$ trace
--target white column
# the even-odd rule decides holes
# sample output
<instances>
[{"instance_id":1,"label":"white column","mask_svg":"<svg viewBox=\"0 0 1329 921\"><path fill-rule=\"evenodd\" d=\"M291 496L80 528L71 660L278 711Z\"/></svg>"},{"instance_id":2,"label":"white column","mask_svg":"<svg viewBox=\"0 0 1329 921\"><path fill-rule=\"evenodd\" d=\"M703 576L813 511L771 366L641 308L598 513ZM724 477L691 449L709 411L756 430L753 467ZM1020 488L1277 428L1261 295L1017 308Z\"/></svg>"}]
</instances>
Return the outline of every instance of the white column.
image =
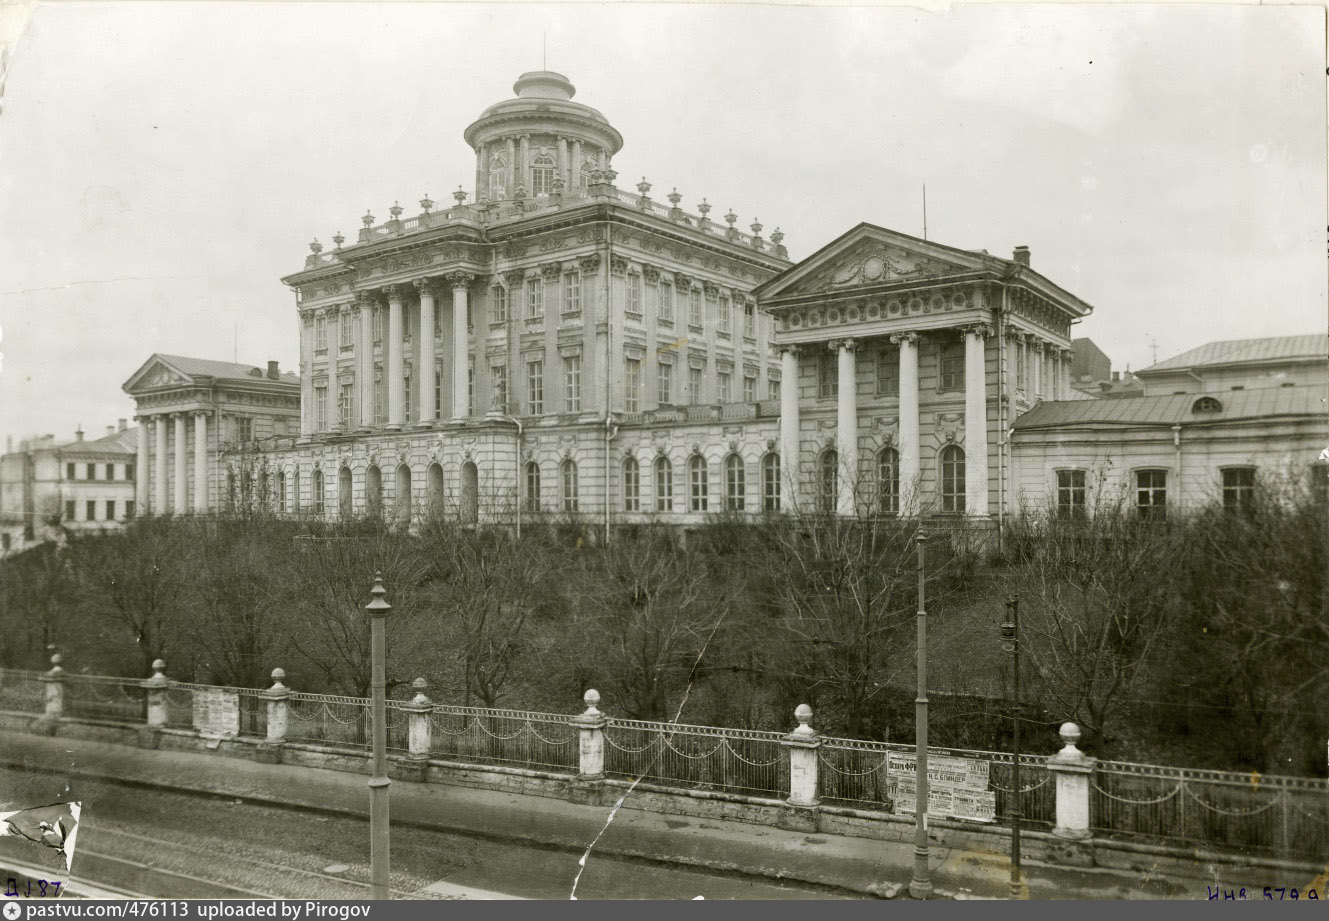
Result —
<instances>
[{"instance_id":1,"label":"white column","mask_svg":"<svg viewBox=\"0 0 1329 921\"><path fill-rule=\"evenodd\" d=\"M1030 349L1028 354L1030 377L1028 398L1031 405L1037 402L1042 390L1042 377L1043 343L1035 338L1030 341Z\"/></svg>"},{"instance_id":2,"label":"white column","mask_svg":"<svg viewBox=\"0 0 1329 921\"><path fill-rule=\"evenodd\" d=\"M356 347L356 381L358 393L358 425L361 430L367 430L373 426L375 409L374 402L374 380L373 313L376 304L369 295L361 293L357 301L359 320L358 341Z\"/></svg>"},{"instance_id":3,"label":"white column","mask_svg":"<svg viewBox=\"0 0 1329 921\"><path fill-rule=\"evenodd\" d=\"M150 471L149 466L149 417L140 415L136 420L139 426L137 436L135 478L135 493L136 515L145 515L149 513L149 492L148 487Z\"/></svg>"},{"instance_id":4,"label":"white column","mask_svg":"<svg viewBox=\"0 0 1329 921\"><path fill-rule=\"evenodd\" d=\"M197 411L194 415L194 511L198 513L209 511L207 465L208 454L207 445L207 413Z\"/></svg>"},{"instance_id":5,"label":"white column","mask_svg":"<svg viewBox=\"0 0 1329 921\"><path fill-rule=\"evenodd\" d=\"M468 413L468 398L469 336L467 330L468 291L473 275L458 272L448 275L448 283L452 286L453 294L452 340L451 344L453 377L452 392L452 419L457 422L465 419Z\"/></svg>"},{"instance_id":6,"label":"white column","mask_svg":"<svg viewBox=\"0 0 1329 921\"><path fill-rule=\"evenodd\" d=\"M559 174L564 181L565 185L568 190L572 190L571 176L569 165L569 155L567 137L563 136L559 136L558 141L558 166Z\"/></svg>"},{"instance_id":7,"label":"white column","mask_svg":"<svg viewBox=\"0 0 1329 921\"><path fill-rule=\"evenodd\" d=\"M891 335L891 341L899 345L899 421L897 450L899 455L899 488L900 516L917 516L921 510L919 499L920 461L918 353L918 334L914 332L904 332Z\"/></svg>"},{"instance_id":8,"label":"white column","mask_svg":"<svg viewBox=\"0 0 1329 921\"><path fill-rule=\"evenodd\" d=\"M838 491L837 512L842 515L853 515L855 511L855 500L858 487L858 428L856 390L856 355L857 343L851 339L833 341L832 346L836 348L838 356L837 449L839 465L837 476Z\"/></svg>"},{"instance_id":9,"label":"white column","mask_svg":"<svg viewBox=\"0 0 1329 921\"><path fill-rule=\"evenodd\" d=\"M569 181L569 189L580 189L580 183L582 159L582 142L578 139L574 139L572 150L572 162L569 167L570 178Z\"/></svg>"},{"instance_id":10,"label":"white column","mask_svg":"<svg viewBox=\"0 0 1329 921\"><path fill-rule=\"evenodd\" d=\"M530 180L530 174L529 135L524 134L520 137L519 160L519 172L518 185L524 189L528 196L533 195Z\"/></svg>"},{"instance_id":11,"label":"white column","mask_svg":"<svg viewBox=\"0 0 1329 921\"><path fill-rule=\"evenodd\" d=\"M167 481L168 471L167 432L166 428L168 417L162 413L152 417L154 421L155 437L154 504L153 513L160 515L166 514L168 504Z\"/></svg>"},{"instance_id":12,"label":"white column","mask_svg":"<svg viewBox=\"0 0 1329 921\"><path fill-rule=\"evenodd\" d=\"M438 417L434 399L435 358L434 343L435 305L435 283L429 279L422 279L415 282L419 292L420 303L419 316L419 328L416 349L417 387L419 411L417 421L419 425L429 425Z\"/></svg>"},{"instance_id":13,"label":"white column","mask_svg":"<svg viewBox=\"0 0 1329 921\"><path fill-rule=\"evenodd\" d=\"M385 361L385 371L387 378L388 412L387 428L396 430L401 428L404 416L403 321L403 311L400 291L396 285L389 285L386 289L389 310L388 327L384 339Z\"/></svg>"},{"instance_id":14,"label":"white column","mask_svg":"<svg viewBox=\"0 0 1329 921\"><path fill-rule=\"evenodd\" d=\"M505 197L510 199L514 197L517 183L517 170L514 137L504 138L506 145L507 167L507 187Z\"/></svg>"},{"instance_id":15,"label":"white column","mask_svg":"<svg viewBox=\"0 0 1329 921\"><path fill-rule=\"evenodd\" d=\"M183 514L187 509L187 476L188 472L187 459L187 421L184 413L175 413L174 418L175 458L174 471L175 478L173 494L174 501L173 510L176 515Z\"/></svg>"},{"instance_id":16,"label":"white column","mask_svg":"<svg viewBox=\"0 0 1329 921\"><path fill-rule=\"evenodd\" d=\"M301 440L307 440L314 434L314 399L313 382L314 340L314 311L304 311L300 315L301 331Z\"/></svg>"},{"instance_id":17,"label":"white column","mask_svg":"<svg viewBox=\"0 0 1329 921\"><path fill-rule=\"evenodd\" d=\"M966 515L973 517L985 517L989 514L988 501L988 448L985 347L985 339L992 331L986 324L965 327L965 449Z\"/></svg>"},{"instance_id":18,"label":"white column","mask_svg":"<svg viewBox=\"0 0 1329 921\"><path fill-rule=\"evenodd\" d=\"M789 511L797 511L800 474L800 415L799 392L799 347L790 345L781 348L780 413L780 458L783 498L782 507Z\"/></svg>"}]
</instances>

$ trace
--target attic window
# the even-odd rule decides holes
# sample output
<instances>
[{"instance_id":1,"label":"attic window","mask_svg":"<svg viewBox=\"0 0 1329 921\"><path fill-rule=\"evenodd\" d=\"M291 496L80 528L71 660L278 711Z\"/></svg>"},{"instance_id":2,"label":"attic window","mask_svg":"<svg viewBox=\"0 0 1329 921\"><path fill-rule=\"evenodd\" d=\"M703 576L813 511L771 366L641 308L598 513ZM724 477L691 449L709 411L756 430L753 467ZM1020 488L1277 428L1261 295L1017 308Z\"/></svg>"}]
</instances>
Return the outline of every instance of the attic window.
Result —
<instances>
[{"instance_id":1,"label":"attic window","mask_svg":"<svg viewBox=\"0 0 1329 921\"><path fill-rule=\"evenodd\" d=\"M1192 412L1198 413L1218 412L1222 410L1221 404L1217 399L1207 396L1194 401Z\"/></svg>"},{"instance_id":2,"label":"attic window","mask_svg":"<svg viewBox=\"0 0 1329 921\"><path fill-rule=\"evenodd\" d=\"M263 371L256 367L251 369L248 373L250 376L257 377L263 377Z\"/></svg>"}]
</instances>

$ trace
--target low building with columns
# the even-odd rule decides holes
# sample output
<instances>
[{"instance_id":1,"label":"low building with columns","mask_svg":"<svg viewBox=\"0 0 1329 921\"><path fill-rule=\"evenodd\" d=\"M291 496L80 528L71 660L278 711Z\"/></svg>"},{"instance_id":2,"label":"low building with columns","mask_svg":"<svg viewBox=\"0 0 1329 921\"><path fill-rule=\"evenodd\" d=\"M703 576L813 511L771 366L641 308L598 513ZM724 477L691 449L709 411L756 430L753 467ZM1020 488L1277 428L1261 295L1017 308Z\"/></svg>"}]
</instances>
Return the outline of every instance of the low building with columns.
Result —
<instances>
[{"instance_id":1,"label":"low building with columns","mask_svg":"<svg viewBox=\"0 0 1329 921\"><path fill-rule=\"evenodd\" d=\"M1012 506L1007 433L1016 417L1041 400L1069 399L1070 326L1093 308L1032 269L1028 247L1017 248L1010 260L952 247L863 223L756 290L760 305L777 323L775 340L783 355L779 442L788 506L844 514L942 515L981 519L997 518Z\"/></svg>"},{"instance_id":2,"label":"low building with columns","mask_svg":"<svg viewBox=\"0 0 1329 921\"><path fill-rule=\"evenodd\" d=\"M237 482L246 472L240 469L247 456L297 433L300 408L300 381L296 375L280 372L274 360L265 367L154 353L122 387L136 402L136 420L140 423L136 465L135 498L138 514L201 514L221 510L234 501Z\"/></svg>"},{"instance_id":3,"label":"low building with columns","mask_svg":"<svg viewBox=\"0 0 1329 921\"><path fill-rule=\"evenodd\" d=\"M770 318L759 310L752 289L790 266L779 229L765 239L759 220L742 233L733 212L713 221L706 200L686 211L676 190L657 202L644 178L632 193L618 188L612 161L624 141L601 113L573 100L574 86L562 75L540 71L520 76L512 98L487 109L463 134L477 157L473 190L458 189L446 207L424 196L414 217L394 203L384 224L368 213L354 243L337 234L329 251L315 240L302 270L282 280L296 291L301 347L301 426L298 443L267 456L284 477L283 507L319 515L383 513L402 523L436 512L471 520L527 514L569 514L632 521L663 513L681 520L725 508L760 509L762 458L775 457L780 371Z\"/></svg>"}]
</instances>

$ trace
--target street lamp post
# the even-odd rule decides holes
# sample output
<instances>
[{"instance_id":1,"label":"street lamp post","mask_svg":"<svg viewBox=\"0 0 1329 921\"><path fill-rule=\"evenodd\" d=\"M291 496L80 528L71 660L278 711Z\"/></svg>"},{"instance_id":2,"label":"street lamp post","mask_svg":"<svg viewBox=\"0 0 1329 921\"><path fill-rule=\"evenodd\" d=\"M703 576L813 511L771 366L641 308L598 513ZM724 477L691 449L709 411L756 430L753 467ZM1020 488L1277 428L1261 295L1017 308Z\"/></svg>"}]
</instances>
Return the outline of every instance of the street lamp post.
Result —
<instances>
[{"instance_id":1,"label":"street lamp post","mask_svg":"<svg viewBox=\"0 0 1329 921\"><path fill-rule=\"evenodd\" d=\"M927 833L928 782L927 767L928 717L928 700L926 695L927 665L925 586L925 548L927 537L920 532L916 537L918 555L917 561L918 594L916 663L917 669L916 723L915 813L916 819L913 876L909 885L910 896L917 899L926 899L932 894Z\"/></svg>"},{"instance_id":2,"label":"street lamp post","mask_svg":"<svg viewBox=\"0 0 1329 921\"><path fill-rule=\"evenodd\" d=\"M1013 723L1012 798L1008 807L1012 828L1011 861L1010 870L1010 899L1021 899L1020 866L1020 838L1022 814L1022 803L1020 735L1020 697L1019 670L1020 654L1019 645L1018 594L1006 602L1007 619L1001 626L1001 637L1004 650L1013 652L1013 693L1015 705Z\"/></svg>"},{"instance_id":3,"label":"street lamp post","mask_svg":"<svg viewBox=\"0 0 1329 921\"><path fill-rule=\"evenodd\" d=\"M380 572L376 572L371 593L373 597L366 607L371 622L371 699L372 775L368 784L370 788L371 864L371 895L374 900L390 900L389 803L389 787L391 782L386 771L385 657L385 619L392 607L384 598L386 592Z\"/></svg>"}]
</instances>

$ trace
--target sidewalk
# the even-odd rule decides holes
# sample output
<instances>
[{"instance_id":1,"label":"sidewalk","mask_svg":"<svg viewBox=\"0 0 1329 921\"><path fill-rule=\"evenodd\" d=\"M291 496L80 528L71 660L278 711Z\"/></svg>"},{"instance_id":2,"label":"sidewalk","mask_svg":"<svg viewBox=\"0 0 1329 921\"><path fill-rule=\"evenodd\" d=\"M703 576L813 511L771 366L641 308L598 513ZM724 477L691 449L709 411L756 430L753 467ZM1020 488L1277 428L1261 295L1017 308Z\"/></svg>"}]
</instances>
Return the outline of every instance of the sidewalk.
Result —
<instances>
[{"instance_id":1,"label":"sidewalk","mask_svg":"<svg viewBox=\"0 0 1329 921\"><path fill-rule=\"evenodd\" d=\"M702 820L633 810L630 797L595 848L605 854L768 877L789 879L890 898L906 892L913 865L913 844L798 832L725 820ZM367 817L369 799L365 776L322 769L265 764L204 754L141 749L100 742L6 732L0 745L0 763L38 770L104 778L130 784L228 796L279 806ZM611 807L585 806L556 799L437 784L422 784L395 780L390 789L392 822L455 831L496 840L517 840L581 854L604 826ZM1030 899L1202 898L1214 879L1165 879L1156 875L1041 865L1025 862ZM931 846L932 877L937 898L1006 898L1010 864L1007 855Z\"/></svg>"}]
</instances>

